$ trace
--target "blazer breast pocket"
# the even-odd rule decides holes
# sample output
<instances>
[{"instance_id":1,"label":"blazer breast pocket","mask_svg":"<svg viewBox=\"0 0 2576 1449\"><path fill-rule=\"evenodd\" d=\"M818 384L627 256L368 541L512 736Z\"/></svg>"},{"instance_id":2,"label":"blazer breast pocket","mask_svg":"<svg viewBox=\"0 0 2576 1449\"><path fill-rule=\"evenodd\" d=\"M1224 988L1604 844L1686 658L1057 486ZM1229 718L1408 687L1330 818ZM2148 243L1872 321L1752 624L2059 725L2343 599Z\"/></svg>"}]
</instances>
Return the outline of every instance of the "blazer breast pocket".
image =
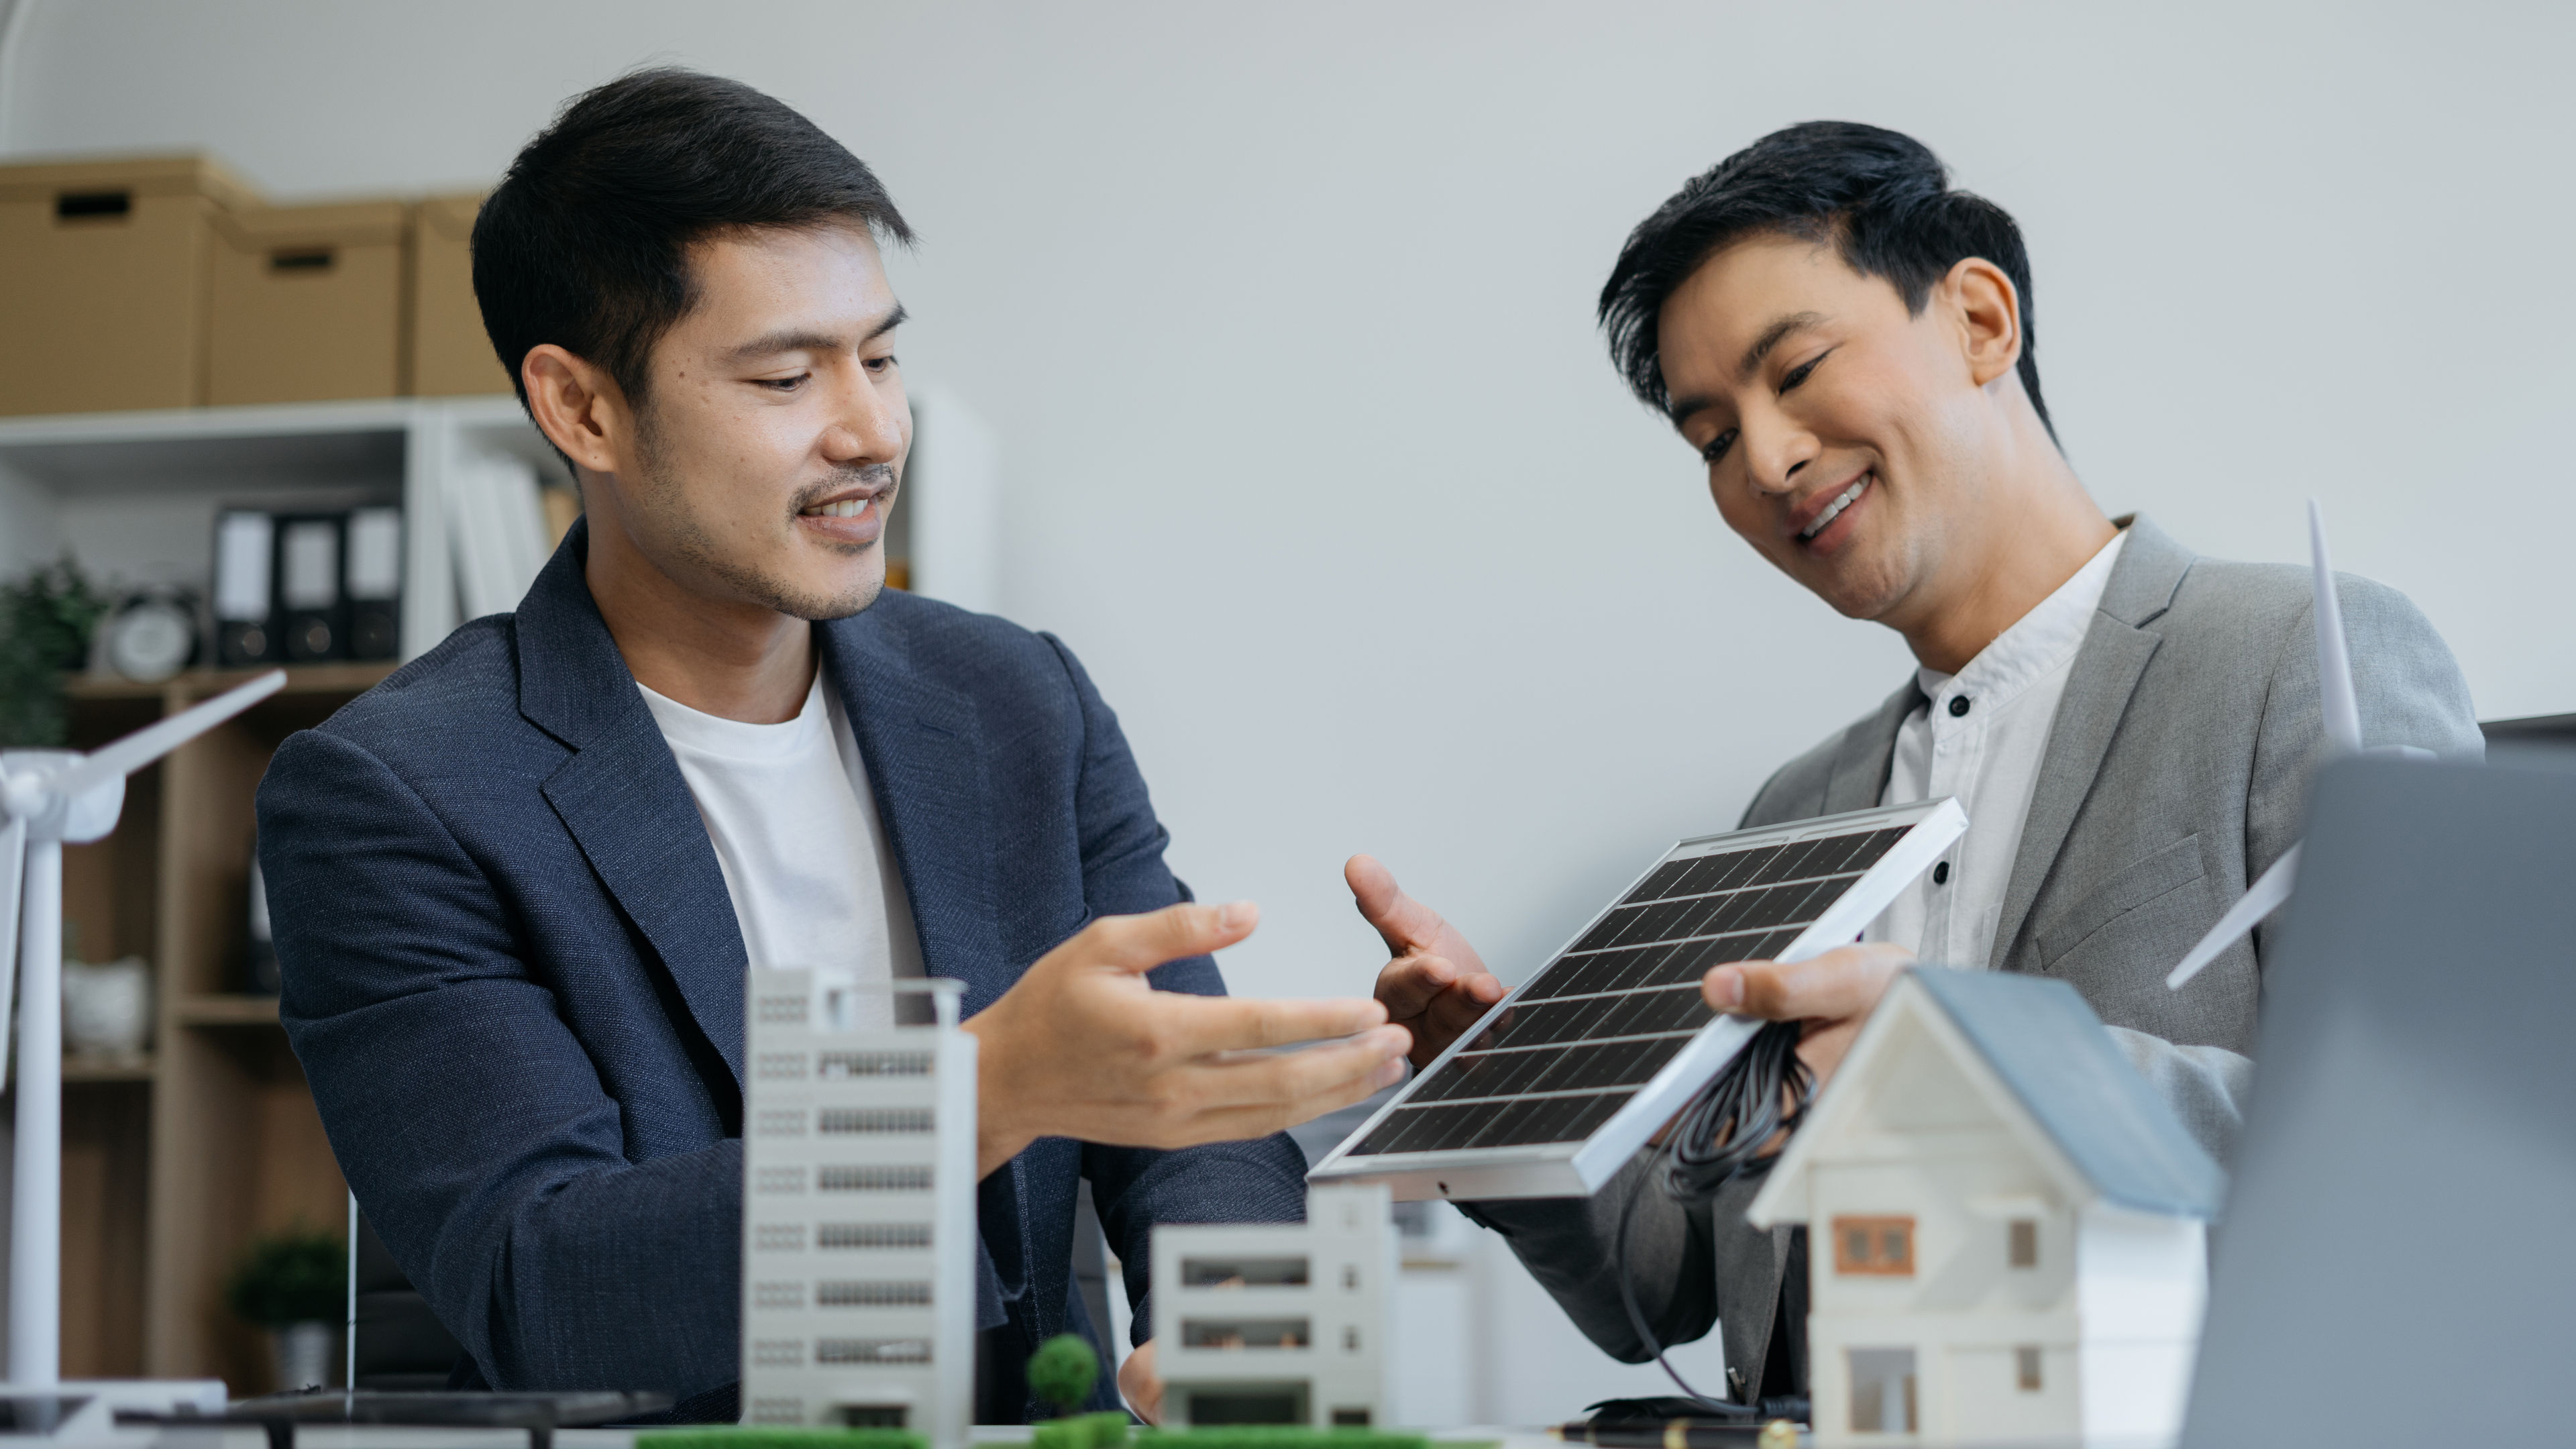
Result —
<instances>
[{"instance_id":1,"label":"blazer breast pocket","mask_svg":"<svg viewBox=\"0 0 2576 1449\"><path fill-rule=\"evenodd\" d=\"M2056 975L2111 969L2124 975L2135 968L2134 959L2147 959L2159 980L2208 925L2206 870L2195 833L2160 849L2120 871L2064 909L2046 915L2033 932L2041 971Z\"/></svg>"}]
</instances>

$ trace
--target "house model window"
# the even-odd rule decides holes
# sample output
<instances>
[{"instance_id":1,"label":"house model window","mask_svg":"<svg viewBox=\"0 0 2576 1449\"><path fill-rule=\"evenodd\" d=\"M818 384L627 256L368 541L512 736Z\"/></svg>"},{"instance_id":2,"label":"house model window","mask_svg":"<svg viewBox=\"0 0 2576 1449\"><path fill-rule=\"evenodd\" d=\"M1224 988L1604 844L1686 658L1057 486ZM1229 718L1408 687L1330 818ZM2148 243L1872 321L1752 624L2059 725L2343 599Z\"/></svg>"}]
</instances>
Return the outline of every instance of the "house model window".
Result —
<instances>
[{"instance_id":1,"label":"house model window","mask_svg":"<svg viewBox=\"0 0 2576 1449\"><path fill-rule=\"evenodd\" d=\"M1848 1275L1910 1277L1914 1273L1913 1216L1836 1216L1832 1221L1836 1273Z\"/></svg>"},{"instance_id":2,"label":"house model window","mask_svg":"<svg viewBox=\"0 0 2576 1449\"><path fill-rule=\"evenodd\" d=\"M2034 1344L2016 1347L2015 1356L2017 1387L2024 1392L2039 1392L2042 1387L2042 1349Z\"/></svg>"},{"instance_id":3,"label":"house model window","mask_svg":"<svg viewBox=\"0 0 2576 1449\"><path fill-rule=\"evenodd\" d=\"M2017 1269L2030 1269L2038 1266L2038 1225L2035 1220L2021 1219L2010 1222L2008 1233L2008 1266Z\"/></svg>"}]
</instances>

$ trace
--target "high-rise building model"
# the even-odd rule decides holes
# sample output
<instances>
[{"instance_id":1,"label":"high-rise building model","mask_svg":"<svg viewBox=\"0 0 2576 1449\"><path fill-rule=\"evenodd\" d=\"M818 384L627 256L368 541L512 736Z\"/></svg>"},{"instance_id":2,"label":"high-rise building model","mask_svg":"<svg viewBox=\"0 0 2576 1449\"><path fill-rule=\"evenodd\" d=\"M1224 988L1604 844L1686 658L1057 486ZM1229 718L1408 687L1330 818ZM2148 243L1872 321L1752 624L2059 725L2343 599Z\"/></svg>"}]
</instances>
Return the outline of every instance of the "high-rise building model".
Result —
<instances>
[{"instance_id":1,"label":"high-rise building model","mask_svg":"<svg viewBox=\"0 0 2576 1449\"><path fill-rule=\"evenodd\" d=\"M1390 1190L1384 1183L1310 1186L1304 1224L1157 1225L1151 1236L1158 1372L1164 1381L1163 1422L1170 1427L1269 1424L1321 1427L1383 1425L1385 1396L1380 1366L1388 1349L1389 1307L1396 1269Z\"/></svg>"},{"instance_id":2,"label":"high-rise building model","mask_svg":"<svg viewBox=\"0 0 2576 1449\"><path fill-rule=\"evenodd\" d=\"M898 1426L921 1432L942 1449L964 1449L972 1421L976 1040L958 1028L958 984L941 980L897 982L895 990L932 993L935 1024L885 1026L884 991L827 971L754 969L750 974L744 1152L742 1394L745 1423Z\"/></svg>"}]
</instances>

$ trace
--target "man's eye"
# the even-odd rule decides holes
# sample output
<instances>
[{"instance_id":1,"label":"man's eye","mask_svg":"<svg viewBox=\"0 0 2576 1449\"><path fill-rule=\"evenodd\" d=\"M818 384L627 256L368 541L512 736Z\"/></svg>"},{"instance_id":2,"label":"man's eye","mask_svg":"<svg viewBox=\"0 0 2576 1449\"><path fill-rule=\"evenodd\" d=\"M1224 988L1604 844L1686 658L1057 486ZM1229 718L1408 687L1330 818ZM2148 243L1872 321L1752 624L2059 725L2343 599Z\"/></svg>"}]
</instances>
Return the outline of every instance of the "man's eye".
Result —
<instances>
[{"instance_id":1,"label":"man's eye","mask_svg":"<svg viewBox=\"0 0 2576 1449\"><path fill-rule=\"evenodd\" d=\"M882 373L893 369L898 366L898 360L892 353L884 356L866 359L863 365L872 373Z\"/></svg>"},{"instance_id":2,"label":"man's eye","mask_svg":"<svg viewBox=\"0 0 2576 1449\"><path fill-rule=\"evenodd\" d=\"M795 376L784 378L762 378L753 380L757 386L780 392L792 392L802 387L810 379L811 373L801 373Z\"/></svg>"},{"instance_id":3,"label":"man's eye","mask_svg":"<svg viewBox=\"0 0 2576 1449\"><path fill-rule=\"evenodd\" d=\"M1802 384L1823 360L1831 354L1831 349L1794 369L1783 378L1778 391L1785 394Z\"/></svg>"},{"instance_id":4,"label":"man's eye","mask_svg":"<svg viewBox=\"0 0 2576 1449\"><path fill-rule=\"evenodd\" d=\"M1713 465L1722 459L1737 437L1737 430L1729 429L1720 433L1701 449L1701 457L1705 464Z\"/></svg>"}]
</instances>

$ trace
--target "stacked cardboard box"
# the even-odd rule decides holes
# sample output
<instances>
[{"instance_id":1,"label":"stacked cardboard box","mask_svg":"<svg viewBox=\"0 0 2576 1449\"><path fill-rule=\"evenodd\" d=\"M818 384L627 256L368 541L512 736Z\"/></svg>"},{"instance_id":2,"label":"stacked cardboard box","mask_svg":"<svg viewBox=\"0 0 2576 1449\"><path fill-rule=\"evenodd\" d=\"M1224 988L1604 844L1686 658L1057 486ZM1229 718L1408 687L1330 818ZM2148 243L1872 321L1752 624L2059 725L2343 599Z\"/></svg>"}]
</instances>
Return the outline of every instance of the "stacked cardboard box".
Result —
<instances>
[{"instance_id":1,"label":"stacked cardboard box","mask_svg":"<svg viewBox=\"0 0 2576 1449\"><path fill-rule=\"evenodd\" d=\"M474 296L468 240L483 198L478 194L430 197L415 207L412 233L412 301L407 390L421 396L487 395L512 391L511 379L498 360L484 327Z\"/></svg>"},{"instance_id":2,"label":"stacked cardboard box","mask_svg":"<svg viewBox=\"0 0 2576 1449\"><path fill-rule=\"evenodd\" d=\"M0 167L0 275L10 279L0 290L0 413L21 414L189 406L206 400L205 332L215 217L228 210L256 204L253 192L202 156Z\"/></svg>"},{"instance_id":3,"label":"stacked cardboard box","mask_svg":"<svg viewBox=\"0 0 2576 1449\"><path fill-rule=\"evenodd\" d=\"M0 166L0 337L0 414L19 415L422 395L490 394L509 391L509 379L487 345L472 290L468 242L479 196L283 207L266 205L255 191L208 157L175 155Z\"/></svg>"},{"instance_id":4,"label":"stacked cardboard box","mask_svg":"<svg viewBox=\"0 0 2576 1449\"><path fill-rule=\"evenodd\" d=\"M329 206L265 207L218 215L208 335L208 404L228 405L392 396L402 392L404 259L409 208L395 201Z\"/></svg>"}]
</instances>

